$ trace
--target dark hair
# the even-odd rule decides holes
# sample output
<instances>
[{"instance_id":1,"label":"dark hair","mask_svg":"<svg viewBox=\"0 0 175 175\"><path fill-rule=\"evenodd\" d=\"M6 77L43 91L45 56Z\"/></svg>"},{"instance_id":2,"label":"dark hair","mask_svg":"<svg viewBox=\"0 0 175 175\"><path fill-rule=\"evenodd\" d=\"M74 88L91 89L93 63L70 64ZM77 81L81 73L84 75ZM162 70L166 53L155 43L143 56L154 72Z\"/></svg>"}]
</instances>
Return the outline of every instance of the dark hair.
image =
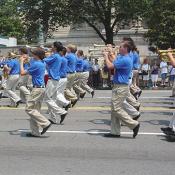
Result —
<instances>
[{"instance_id":1,"label":"dark hair","mask_svg":"<svg viewBox=\"0 0 175 175\"><path fill-rule=\"evenodd\" d=\"M61 42L54 42L53 45L56 49L58 53L59 52L63 50L63 46Z\"/></svg>"},{"instance_id":2,"label":"dark hair","mask_svg":"<svg viewBox=\"0 0 175 175\"><path fill-rule=\"evenodd\" d=\"M128 42L124 42L122 43L124 48L127 48L128 54L131 50L131 46Z\"/></svg>"},{"instance_id":3,"label":"dark hair","mask_svg":"<svg viewBox=\"0 0 175 175\"><path fill-rule=\"evenodd\" d=\"M28 49L25 47L21 47L23 48L19 48L19 51L23 54L28 54Z\"/></svg>"},{"instance_id":4,"label":"dark hair","mask_svg":"<svg viewBox=\"0 0 175 175\"><path fill-rule=\"evenodd\" d=\"M77 52L81 55L79 56L83 56L84 55L83 50L78 50Z\"/></svg>"},{"instance_id":5,"label":"dark hair","mask_svg":"<svg viewBox=\"0 0 175 175\"><path fill-rule=\"evenodd\" d=\"M136 46L132 38L128 37L123 37L123 41L128 43L130 46L130 50L132 50L132 51L136 50Z\"/></svg>"},{"instance_id":6,"label":"dark hair","mask_svg":"<svg viewBox=\"0 0 175 175\"><path fill-rule=\"evenodd\" d=\"M45 58L45 53L44 49L43 49L39 47L38 48L32 49L31 52L32 54L38 57L42 60Z\"/></svg>"},{"instance_id":7,"label":"dark hair","mask_svg":"<svg viewBox=\"0 0 175 175\"><path fill-rule=\"evenodd\" d=\"M62 50L63 55L66 55L67 50L64 46Z\"/></svg>"}]
</instances>

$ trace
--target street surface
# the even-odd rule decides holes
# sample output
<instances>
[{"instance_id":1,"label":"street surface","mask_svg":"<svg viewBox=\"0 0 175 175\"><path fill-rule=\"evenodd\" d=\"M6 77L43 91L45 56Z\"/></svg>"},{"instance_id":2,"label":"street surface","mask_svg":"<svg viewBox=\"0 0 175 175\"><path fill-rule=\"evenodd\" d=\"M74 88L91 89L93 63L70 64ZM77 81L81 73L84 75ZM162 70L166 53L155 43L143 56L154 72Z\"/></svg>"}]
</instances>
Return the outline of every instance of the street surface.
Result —
<instances>
[{"instance_id":1,"label":"street surface","mask_svg":"<svg viewBox=\"0 0 175 175\"><path fill-rule=\"evenodd\" d=\"M76 104L74 108L70 109L63 125L53 125L43 138L27 138L24 133L29 132L29 118L24 110L24 105L21 103L17 109L2 106L8 104L8 99L1 99L0 102L0 163L0 175L175 175L175 142L166 138L161 131L159 127L167 127L175 109L173 109L173 98L170 98L171 90L144 90L140 99L142 104L141 109L141 116L139 120L141 124L140 132L136 139L132 139L132 131L124 126L122 128L121 138L105 138L102 134L110 132L110 106L111 90L96 90L94 99L88 94ZM47 107L43 103L42 113L47 116Z\"/></svg>"}]
</instances>

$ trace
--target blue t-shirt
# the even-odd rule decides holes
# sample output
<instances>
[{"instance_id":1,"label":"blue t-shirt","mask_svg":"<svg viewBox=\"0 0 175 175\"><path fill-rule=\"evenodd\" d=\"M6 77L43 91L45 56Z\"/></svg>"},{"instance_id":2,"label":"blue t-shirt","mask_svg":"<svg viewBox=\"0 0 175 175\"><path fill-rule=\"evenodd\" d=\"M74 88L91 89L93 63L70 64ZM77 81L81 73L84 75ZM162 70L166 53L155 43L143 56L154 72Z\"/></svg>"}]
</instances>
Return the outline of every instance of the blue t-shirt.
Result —
<instances>
[{"instance_id":1,"label":"blue t-shirt","mask_svg":"<svg viewBox=\"0 0 175 175\"><path fill-rule=\"evenodd\" d=\"M77 59L76 68L76 72L83 72L83 65L84 63L83 58L79 58Z\"/></svg>"},{"instance_id":2,"label":"blue t-shirt","mask_svg":"<svg viewBox=\"0 0 175 175\"><path fill-rule=\"evenodd\" d=\"M67 62L68 62L66 58L64 56L60 57L62 58L62 61L60 71L60 77L63 78L67 77Z\"/></svg>"},{"instance_id":3,"label":"blue t-shirt","mask_svg":"<svg viewBox=\"0 0 175 175\"><path fill-rule=\"evenodd\" d=\"M17 58L13 58L15 59L12 59L7 62L7 66L10 68L11 68L9 75L16 75L20 73L20 64L18 59Z\"/></svg>"},{"instance_id":4,"label":"blue t-shirt","mask_svg":"<svg viewBox=\"0 0 175 175\"><path fill-rule=\"evenodd\" d=\"M140 65L140 59L139 55L135 50L133 53L133 68L134 70L138 70Z\"/></svg>"},{"instance_id":5,"label":"blue t-shirt","mask_svg":"<svg viewBox=\"0 0 175 175\"><path fill-rule=\"evenodd\" d=\"M76 70L76 66L77 56L73 53L69 53L65 56L68 61L67 69L67 73L74 73Z\"/></svg>"},{"instance_id":6,"label":"blue t-shirt","mask_svg":"<svg viewBox=\"0 0 175 175\"><path fill-rule=\"evenodd\" d=\"M113 79L114 84L128 84L129 82L129 78L131 73L132 67L132 61L129 55L124 55L126 56L120 55L114 60L113 65L114 63L115 73Z\"/></svg>"},{"instance_id":7,"label":"blue t-shirt","mask_svg":"<svg viewBox=\"0 0 175 175\"><path fill-rule=\"evenodd\" d=\"M34 86L44 86L45 82L44 84L44 76L46 64L41 60L34 60L33 58L32 63L31 65L30 63L30 66L27 71L32 77L32 82Z\"/></svg>"},{"instance_id":8,"label":"blue t-shirt","mask_svg":"<svg viewBox=\"0 0 175 175\"><path fill-rule=\"evenodd\" d=\"M28 69L30 66L30 64L28 63L24 63L24 70L28 70Z\"/></svg>"},{"instance_id":9,"label":"blue t-shirt","mask_svg":"<svg viewBox=\"0 0 175 175\"><path fill-rule=\"evenodd\" d=\"M83 72L87 72L90 71L90 66L89 61L85 59L84 61L83 59L84 64L83 65Z\"/></svg>"},{"instance_id":10,"label":"blue t-shirt","mask_svg":"<svg viewBox=\"0 0 175 175\"><path fill-rule=\"evenodd\" d=\"M44 59L44 61L45 61L47 65L47 69L48 75L51 79L55 80L59 80L60 78L60 71L62 60L61 56L57 53L55 53L50 56Z\"/></svg>"}]
</instances>

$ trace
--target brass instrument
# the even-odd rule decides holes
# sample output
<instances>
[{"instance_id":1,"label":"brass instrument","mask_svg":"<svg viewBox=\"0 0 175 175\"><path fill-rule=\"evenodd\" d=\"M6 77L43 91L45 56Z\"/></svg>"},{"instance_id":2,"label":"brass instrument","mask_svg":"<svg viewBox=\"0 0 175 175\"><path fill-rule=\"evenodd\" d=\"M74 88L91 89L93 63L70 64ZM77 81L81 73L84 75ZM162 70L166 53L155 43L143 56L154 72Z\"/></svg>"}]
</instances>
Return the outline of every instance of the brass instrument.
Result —
<instances>
[{"instance_id":1,"label":"brass instrument","mask_svg":"<svg viewBox=\"0 0 175 175\"><path fill-rule=\"evenodd\" d=\"M102 45L94 44L94 46L93 44L94 48L91 48L87 51L89 52L91 56L98 57L103 57L103 52L105 51L106 52L110 52L108 53L116 55L119 51L119 47L117 46L113 47L113 46L109 44L110 45Z\"/></svg>"},{"instance_id":2,"label":"brass instrument","mask_svg":"<svg viewBox=\"0 0 175 175\"><path fill-rule=\"evenodd\" d=\"M173 50L159 50L157 51L162 61L169 62L169 56L168 58L167 53L171 52L174 56L175 54L175 49L171 49Z\"/></svg>"}]
</instances>

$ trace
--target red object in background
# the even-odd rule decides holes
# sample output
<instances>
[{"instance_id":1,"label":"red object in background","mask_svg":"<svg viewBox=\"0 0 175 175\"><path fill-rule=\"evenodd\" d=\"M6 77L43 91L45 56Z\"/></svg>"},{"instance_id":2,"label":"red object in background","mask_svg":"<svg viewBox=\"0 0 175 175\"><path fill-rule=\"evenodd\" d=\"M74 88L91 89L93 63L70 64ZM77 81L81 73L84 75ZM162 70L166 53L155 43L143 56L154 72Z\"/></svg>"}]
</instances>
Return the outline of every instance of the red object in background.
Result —
<instances>
[{"instance_id":1,"label":"red object in background","mask_svg":"<svg viewBox=\"0 0 175 175\"><path fill-rule=\"evenodd\" d=\"M47 73L44 77L45 87L47 84L48 79L48 75Z\"/></svg>"}]
</instances>

